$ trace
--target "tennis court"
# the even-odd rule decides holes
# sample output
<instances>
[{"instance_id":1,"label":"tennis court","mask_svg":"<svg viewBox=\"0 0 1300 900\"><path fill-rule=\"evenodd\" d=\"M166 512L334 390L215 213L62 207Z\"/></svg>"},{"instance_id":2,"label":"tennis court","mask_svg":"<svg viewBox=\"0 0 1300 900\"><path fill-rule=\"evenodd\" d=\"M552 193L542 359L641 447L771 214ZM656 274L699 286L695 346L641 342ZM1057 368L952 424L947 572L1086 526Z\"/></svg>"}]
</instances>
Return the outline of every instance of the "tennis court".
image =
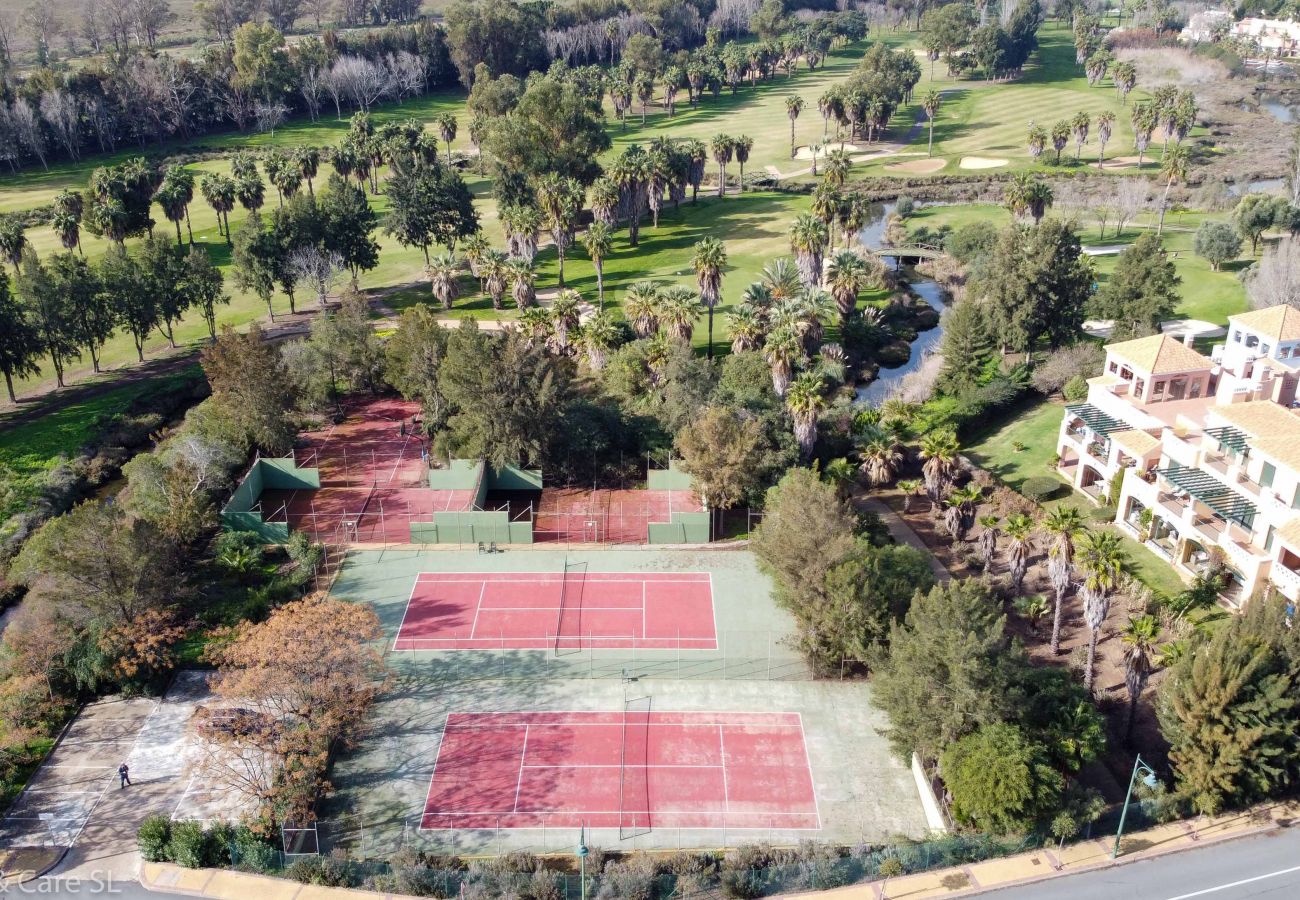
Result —
<instances>
[{"instance_id":1,"label":"tennis court","mask_svg":"<svg viewBox=\"0 0 1300 900\"><path fill-rule=\"evenodd\" d=\"M534 539L539 542L646 543L650 524L671 522L675 513L704 512L705 508L690 490L622 490L559 488L548 488L542 491L533 514Z\"/></svg>"},{"instance_id":2,"label":"tennis court","mask_svg":"<svg viewBox=\"0 0 1300 900\"><path fill-rule=\"evenodd\" d=\"M708 572L590 572L585 564L565 565L565 572L424 572L417 576L393 645L394 650L553 649L557 651L589 649L718 649L711 577Z\"/></svg>"},{"instance_id":3,"label":"tennis court","mask_svg":"<svg viewBox=\"0 0 1300 900\"><path fill-rule=\"evenodd\" d=\"M637 831L655 828L817 830L821 827L801 718L797 713L689 712L650 711L648 701L619 712L452 713L448 716L421 820L421 829L516 829L591 826Z\"/></svg>"},{"instance_id":4,"label":"tennis court","mask_svg":"<svg viewBox=\"0 0 1300 900\"><path fill-rule=\"evenodd\" d=\"M426 449L418 422L420 410L419 403L389 397L352 399L344 404L345 416L343 421L318 431L301 433L293 453L296 465L306 468L319 468L322 487L372 486L425 486L427 479Z\"/></svg>"},{"instance_id":5,"label":"tennis court","mask_svg":"<svg viewBox=\"0 0 1300 900\"><path fill-rule=\"evenodd\" d=\"M263 507L273 511L267 521L287 521L292 530L305 532L318 540L336 543L368 542L381 543L408 543L410 539L410 522L429 520L434 512L468 510L474 506L475 492L468 490L446 490L372 485L368 487L336 487L299 491L265 490L261 495Z\"/></svg>"}]
</instances>

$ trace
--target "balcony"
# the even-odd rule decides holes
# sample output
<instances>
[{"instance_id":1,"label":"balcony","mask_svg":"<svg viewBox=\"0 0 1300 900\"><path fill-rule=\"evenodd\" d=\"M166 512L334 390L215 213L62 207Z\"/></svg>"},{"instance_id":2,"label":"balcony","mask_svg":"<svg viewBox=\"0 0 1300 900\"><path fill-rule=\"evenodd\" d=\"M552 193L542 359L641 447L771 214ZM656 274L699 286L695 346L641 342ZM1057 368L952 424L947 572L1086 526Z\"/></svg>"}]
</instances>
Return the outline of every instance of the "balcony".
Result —
<instances>
[{"instance_id":1,"label":"balcony","mask_svg":"<svg viewBox=\"0 0 1300 900\"><path fill-rule=\"evenodd\" d=\"M1282 594L1292 601L1300 599L1300 573L1284 566L1281 561L1275 560L1269 570L1269 578Z\"/></svg>"},{"instance_id":2,"label":"balcony","mask_svg":"<svg viewBox=\"0 0 1300 900\"><path fill-rule=\"evenodd\" d=\"M1086 448L1086 453L1104 465L1107 465L1109 460L1109 441L1091 441Z\"/></svg>"},{"instance_id":3,"label":"balcony","mask_svg":"<svg viewBox=\"0 0 1300 900\"><path fill-rule=\"evenodd\" d=\"M1260 485L1249 478L1241 462L1228 457L1222 454L1214 454L1206 453L1202 461L1202 468L1215 474L1225 483L1242 491L1252 498L1257 500L1261 497L1262 489Z\"/></svg>"}]
</instances>

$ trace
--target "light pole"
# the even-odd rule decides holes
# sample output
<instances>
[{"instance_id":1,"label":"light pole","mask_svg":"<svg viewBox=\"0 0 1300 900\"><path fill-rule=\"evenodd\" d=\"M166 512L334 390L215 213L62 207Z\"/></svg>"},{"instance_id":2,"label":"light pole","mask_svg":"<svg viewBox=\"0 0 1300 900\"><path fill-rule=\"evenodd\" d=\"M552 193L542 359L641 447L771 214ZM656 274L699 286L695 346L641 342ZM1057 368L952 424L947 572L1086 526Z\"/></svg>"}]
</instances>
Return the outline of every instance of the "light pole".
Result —
<instances>
[{"instance_id":1,"label":"light pole","mask_svg":"<svg viewBox=\"0 0 1300 900\"><path fill-rule=\"evenodd\" d=\"M1122 834L1125 825L1126 817L1134 786L1140 771L1142 775L1143 783L1148 787L1154 788L1157 783L1157 777L1153 769L1137 754L1131 776L1111 856L1113 860L1118 856Z\"/></svg>"},{"instance_id":2,"label":"light pole","mask_svg":"<svg viewBox=\"0 0 1300 900\"><path fill-rule=\"evenodd\" d=\"M585 875L585 860L589 853L589 850L585 842L585 825L583 825L580 834L580 840L575 852L580 861L580 892L581 900L586 900L587 894L587 889Z\"/></svg>"}]
</instances>

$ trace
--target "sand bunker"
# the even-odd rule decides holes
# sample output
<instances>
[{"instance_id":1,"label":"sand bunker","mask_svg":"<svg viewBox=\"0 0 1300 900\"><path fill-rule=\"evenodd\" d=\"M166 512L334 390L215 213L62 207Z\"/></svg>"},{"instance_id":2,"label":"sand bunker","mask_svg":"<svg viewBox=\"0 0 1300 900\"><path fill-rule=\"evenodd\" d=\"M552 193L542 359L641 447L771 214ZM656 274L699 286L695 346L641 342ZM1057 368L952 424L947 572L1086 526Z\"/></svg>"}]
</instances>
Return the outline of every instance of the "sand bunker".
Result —
<instances>
[{"instance_id":1,"label":"sand bunker","mask_svg":"<svg viewBox=\"0 0 1300 900\"><path fill-rule=\"evenodd\" d=\"M821 145L818 155L819 160L824 160L828 153L840 149L840 142L832 141ZM871 148L866 145L849 142L845 142L844 147L845 152L850 154L866 152ZM796 149L795 159L811 161L812 153L810 146L801 146Z\"/></svg>"},{"instance_id":2,"label":"sand bunker","mask_svg":"<svg viewBox=\"0 0 1300 900\"><path fill-rule=\"evenodd\" d=\"M1135 156L1120 156L1106 159L1104 163L1104 168L1112 169L1138 168L1139 157ZM1149 157L1145 157L1141 160L1144 166L1152 162ZM1103 168L1096 161L1088 164L1094 168Z\"/></svg>"},{"instance_id":3,"label":"sand bunker","mask_svg":"<svg viewBox=\"0 0 1300 900\"><path fill-rule=\"evenodd\" d=\"M1003 158L990 158L984 157L970 156L961 158L959 165L960 169L975 170L979 170L996 168L1008 165L1008 160Z\"/></svg>"},{"instance_id":4,"label":"sand bunker","mask_svg":"<svg viewBox=\"0 0 1300 900\"><path fill-rule=\"evenodd\" d=\"M947 164L947 160L941 159L916 159L887 165L883 168L887 171L914 174L931 174L942 170Z\"/></svg>"}]
</instances>

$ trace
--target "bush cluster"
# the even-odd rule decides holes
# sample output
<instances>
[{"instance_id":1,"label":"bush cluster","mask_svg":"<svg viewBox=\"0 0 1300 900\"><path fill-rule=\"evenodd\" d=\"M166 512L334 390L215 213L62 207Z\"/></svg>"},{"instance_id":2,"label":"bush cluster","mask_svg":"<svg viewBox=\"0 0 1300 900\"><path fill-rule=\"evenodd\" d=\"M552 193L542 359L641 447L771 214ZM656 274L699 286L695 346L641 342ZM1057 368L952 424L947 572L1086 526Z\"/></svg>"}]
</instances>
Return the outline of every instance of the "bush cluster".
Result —
<instances>
[{"instance_id":1,"label":"bush cluster","mask_svg":"<svg viewBox=\"0 0 1300 900\"><path fill-rule=\"evenodd\" d=\"M143 859L150 862L170 862L187 868L218 867L233 867L248 871L264 872L276 869L280 856L273 847L246 827L218 823L205 827L202 822L188 820L174 821L163 815L153 815L144 820L137 832L137 845Z\"/></svg>"}]
</instances>

